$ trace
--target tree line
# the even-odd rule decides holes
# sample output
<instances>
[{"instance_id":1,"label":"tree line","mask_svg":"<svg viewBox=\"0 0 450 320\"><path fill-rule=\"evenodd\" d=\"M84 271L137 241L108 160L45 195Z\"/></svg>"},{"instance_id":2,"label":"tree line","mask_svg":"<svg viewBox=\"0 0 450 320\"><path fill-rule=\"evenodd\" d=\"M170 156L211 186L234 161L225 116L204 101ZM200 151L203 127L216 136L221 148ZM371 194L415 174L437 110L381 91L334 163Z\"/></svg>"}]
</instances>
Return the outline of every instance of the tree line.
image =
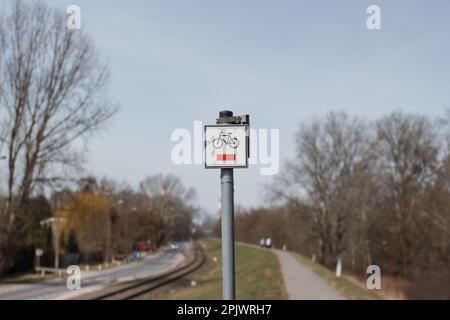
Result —
<instances>
[{"instance_id":1,"label":"tree line","mask_svg":"<svg viewBox=\"0 0 450 320\"><path fill-rule=\"evenodd\" d=\"M268 206L260 208L243 210L236 216L236 230L238 239L255 243L264 237L271 237L278 247L285 245L314 259L328 267L333 268L338 258L342 259L346 270L352 270L362 277L368 265L375 264L380 266L383 273L407 279L422 279L421 284L434 285L443 290L443 283L450 278L450 182L449 123L450 115L448 111L441 117L394 112L370 122L343 112L330 112L325 116L301 124L295 137L296 159L287 162L282 172L267 189Z\"/></svg>"},{"instance_id":2,"label":"tree line","mask_svg":"<svg viewBox=\"0 0 450 320\"><path fill-rule=\"evenodd\" d=\"M190 235L192 222L196 209L192 203L195 193L193 189L186 188L177 177L157 175L145 178L137 190L109 179L78 178L83 175L89 139L107 127L118 110L117 106L109 101L107 94L110 74L109 67L100 56L91 37L83 30L71 30L66 27L66 12L47 6L43 1L27 2L15 0L0 15L0 276L12 271L31 268L35 248L42 248L47 252L55 251L55 232L58 236L62 252L97 253L97 259L110 262L115 256L128 254L138 240L157 247L170 240L185 239ZM42 227L41 222L51 217L63 218L61 237L57 231Z\"/></svg>"},{"instance_id":3,"label":"tree line","mask_svg":"<svg viewBox=\"0 0 450 320\"><path fill-rule=\"evenodd\" d=\"M68 30L65 25L65 13L52 8L41 2L28 3L18 0L12 2L0 16L0 183L0 275L11 267L12 259L17 252L17 244L21 242L23 235L33 222L29 218L33 211L37 194L48 194L55 185L65 183L81 171L85 158L87 138L104 129L118 109L107 100L107 88L109 77L109 67L100 57L91 38L82 30Z\"/></svg>"}]
</instances>

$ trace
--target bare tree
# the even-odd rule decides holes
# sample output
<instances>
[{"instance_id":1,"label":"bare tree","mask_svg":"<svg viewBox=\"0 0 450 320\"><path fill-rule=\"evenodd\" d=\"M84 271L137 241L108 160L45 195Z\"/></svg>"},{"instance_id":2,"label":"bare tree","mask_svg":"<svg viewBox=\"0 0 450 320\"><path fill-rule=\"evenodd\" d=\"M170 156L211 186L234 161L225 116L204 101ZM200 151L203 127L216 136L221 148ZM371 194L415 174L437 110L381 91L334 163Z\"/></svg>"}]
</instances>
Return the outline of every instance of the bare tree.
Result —
<instances>
[{"instance_id":1,"label":"bare tree","mask_svg":"<svg viewBox=\"0 0 450 320\"><path fill-rule=\"evenodd\" d=\"M345 113L336 113L332 112L323 120L316 120L309 124L301 127L296 137L297 147L297 160L290 162L287 171L280 178L277 185L272 189L277 197L281 196L301 208L306 203L310 209L300 211L309 216L312 228L312 233L317 242L319 257L326 265L330 265L347 249L346 238L353 219L362 217L358 206L363 189L360 182L370 167L370 145L364 124L356 118L351 118Z\"/></svg>"},{"instance_id":2,"label":"bare tree","mask_svg":"<svg viewBox=\"0 0 450 320\"><path fill-rule=\"evenodd\" d=\"M171 175L156 175L145 178L140 184L140 189L141 193L148 197L150 205L152 206L153 211L157 210L164 222L165 227L158 242L158 246L163 241L168 239L173 240L186 239L190 234L194 215L197 210L191 203L196 196L194 188L186 188L178 177Z\"/></svg>"},{"instance_id":3,"label":"bare tree","mask_svg":"<svg viewBox=\"0 0 450 320\"><path fill-rule=\"evenodd\" d=\"M152 176L146 177L140 184L140 188L141 192L151 198L159 195L179 198L183 201L190 202L195 198L196 194L194 188L186 188L183 184L181 180L177 177L173 175L165 175L159 174Z\"/></svg>"},{"instance_id":4,"label":"bare tree","mask_svg":"<svg viewBox=\"0 0 450 320\"><path fill-rule=\"evenodd\" d=\"M432 119L426 116L406 114L399 112L388 114L372 124L366 125L341 113L333 113L302 127L297 135L297 160L291 161L269 189L270 198L280 201L284 204L275 210L279 216L285 211L296 214L288 218L288 223L279 226L289 237L285 240L291 244L294 238L299 244L294 247L304 254L318 252L321 263L331 266L337 256L343 257L347 270L352 269L357 275L363 275L368 264L379 264L385 274L404 277L412 283L407 293L412 297L448 297L448 291L443 285L450 275L448 268L450 264L450 129L450 115L449 110L443 119ZM258 230L268 230L271 223L266 219L257 219L262 213L255 210L237 219L239 235L244 239L254 241L259 231L255 230L249 231L254 220ZM303 233L311 242L298 237L298 233Z\"/></svg>"},{"instance_id":5,"label":"bare tree","mask_svg":"<svg viewBox=\"0 0 450 320\"><path fill-rule=\"evenodd\" d=\"M0 34L4 34L0 51L0 78L0 107L2 138L7 153L6 184L6 204L0 214L3 228L0 232L8 238L17 233L30 196L38 187L51 184L62 177L68 168L80 168L83 158L82 150L74 149L74 143L99 130L115 112L105 98L105 89L109 75L107 66L99 58L92 41L84 31L66 29L64 12L53 9L41 2L26 4L21 1L15 1L9 14L0 20ZM0 273L5 270L10 261L11 241L0 241Z\"/></svg>"},{"instance_id":6,"label":"bare tree","mask_svg":"<svg viewBox=\"0 0 450 320\"><path fill-rule=\"evenodd\" d=\"M381 187L386 192L381 209L385 213L382 217L384 224L380 233L386 240L393 251L384 250L383 253L389 255L390 261L397 261L394 265L399 266L396 271L404 275L413 266L421 249L427 247L420 231L421 219L419 214L421 205L426 193L436 183L436 173L439 166L438 156L440 147L437 141L437 126L424 116L408 115L397 112L384 117L377 122L377 152L379 161L378 168L381 181Z\"/></svg>"}]
</instances>

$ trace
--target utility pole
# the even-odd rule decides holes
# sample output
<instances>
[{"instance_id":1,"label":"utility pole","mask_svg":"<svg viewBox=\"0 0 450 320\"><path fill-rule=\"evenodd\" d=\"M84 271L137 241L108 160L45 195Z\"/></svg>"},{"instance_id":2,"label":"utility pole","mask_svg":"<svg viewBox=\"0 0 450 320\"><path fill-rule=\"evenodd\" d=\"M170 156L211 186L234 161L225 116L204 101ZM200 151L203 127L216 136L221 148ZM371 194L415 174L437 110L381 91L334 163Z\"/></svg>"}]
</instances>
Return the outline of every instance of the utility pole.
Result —
<instances>
[{"instance_id":1,"label":"utility pole","mask_svg":"<svg viewBox=\"0 0 450 320\"><path fill-rule=\"evenodd\" d=\"M128 213L125 209L125 212L122 206L124 202L121 198L117 202L118 205L120 209L120 214L124 214L124 240L122 246L122 250L125 254L127 257L129 252L128 239Z\"/></svg>"},{"instance_id":2,"label":"utility pole","mask_svg":"<svg viewBox=\"0 0 450 320\"><path fill-rule=\"evenodd\" d=\"M53 217L40 221L41 226L50 226L52 231L54 248L55 249L54 260L54 265L55 273L58 273L59 269L59 259L60 239L61 225L65 222L65 218L56 217Z\"/></svg>"},{"instance_id":3,"label":"utility pole","mask_svg":"<svg viewBox=\"0 0 450 320\"><path fill-rule=\"evenodd\" d=\"M234 168L247 168L248 164L249 148L248 144L249 140L249 116L234 117L232 111L221 111L217 120L215 126L205 126L205 168L220 168L221 190L221 222L222 244L222 266L223 288L223 300L235 300L235 268L234 223Z\"/></svg>"},{"instance_id":4,"label":"utility pole","mask_svg":"<svg viewBox=\"0 0 450 320\"><path fill-rule=\"evenodd\" d=\"M163 181L160 187L159 206L159 213L162 218L166 221L168 221L169 229L167 237L170 240L172 240L173 226L173 218L169 210L166 210L166 205L165 207L166 201L166 195L168 188L168 183L167 181Z\"/></svg>"}]
</instances>

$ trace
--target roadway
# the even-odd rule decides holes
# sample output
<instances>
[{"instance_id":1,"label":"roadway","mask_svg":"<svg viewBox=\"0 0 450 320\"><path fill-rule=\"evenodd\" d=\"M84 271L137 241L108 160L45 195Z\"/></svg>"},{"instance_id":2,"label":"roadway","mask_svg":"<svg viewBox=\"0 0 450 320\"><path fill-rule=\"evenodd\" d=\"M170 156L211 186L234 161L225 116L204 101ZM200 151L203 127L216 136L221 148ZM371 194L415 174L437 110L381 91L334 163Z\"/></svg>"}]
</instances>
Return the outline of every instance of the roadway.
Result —
<instances>
[{"instance_id":1,"label":"roadway","mask_svg":"<svg viewBox=\"0 0 450 320\"><path fill-rule=\"evenodd\" d=\"M72 299L87 293L102 289L111 284L154 276L173 268L184 260L184 253L190 245L186 243L181 243L178 250L165 249L155 254L149 255L138 261L108 269L84 271L81 272L81 290L69 290L66 286L66 279L59 278L57 279L44 280L26 284L10 284L0 285L0 300L45 300Z\"/></svg>"}]
</instances>

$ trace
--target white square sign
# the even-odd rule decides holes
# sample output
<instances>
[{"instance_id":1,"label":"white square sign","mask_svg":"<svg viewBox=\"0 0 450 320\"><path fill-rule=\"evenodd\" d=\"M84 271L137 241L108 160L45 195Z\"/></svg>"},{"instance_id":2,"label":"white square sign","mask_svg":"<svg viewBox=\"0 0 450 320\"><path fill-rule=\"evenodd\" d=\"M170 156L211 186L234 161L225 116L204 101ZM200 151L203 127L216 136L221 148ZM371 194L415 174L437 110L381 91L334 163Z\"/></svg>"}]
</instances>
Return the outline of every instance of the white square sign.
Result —
<instances>
[{"instance_id":1,"label":"white square sign","mask_svg":"<svg viewBox=\"0 0 450 320\"><path fill-rule=\"evenodd\" d=\"M205 168L231 168L248 167L248 142L246 136L247 125L207 125L205 128Z\"/></svg>"}]
</instances>

